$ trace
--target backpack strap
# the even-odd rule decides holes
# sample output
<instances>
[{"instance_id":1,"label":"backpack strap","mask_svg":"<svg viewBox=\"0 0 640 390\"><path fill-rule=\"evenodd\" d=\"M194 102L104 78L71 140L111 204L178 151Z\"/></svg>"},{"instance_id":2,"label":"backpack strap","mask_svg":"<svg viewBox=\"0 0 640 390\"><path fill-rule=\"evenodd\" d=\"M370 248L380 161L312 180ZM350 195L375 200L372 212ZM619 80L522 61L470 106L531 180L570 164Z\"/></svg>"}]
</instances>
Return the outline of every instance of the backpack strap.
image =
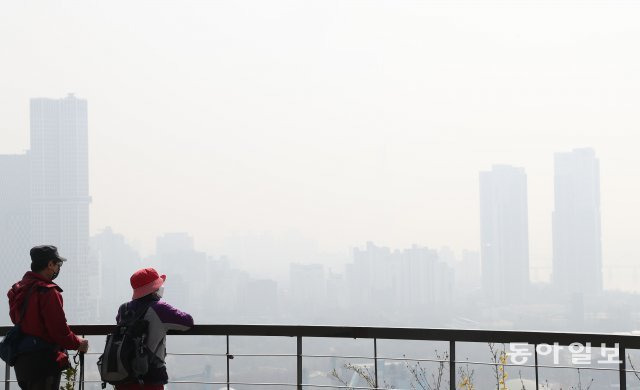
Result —
<instances>
[{"instance_id":1,"label":"backpack strap","mask_svg":"<svg viewBox=\"0 0 640 390\"><path fill-rule=\"evenodd\" d=\"M121 305L119 309L120 316L120 320L118 323L118 325L131 323L137 320L142 319L150 307L155 301L151 301L145 302L139 307L135 310L131 310L132 301L130 301Z\"/></svg>"},{"instance_id":2,"label":"backpack strap","mask_svg":"<svg viewBox=\"0 0 640 390\"><path fill-rule=\"evenodd\" d=\"M17 320L16 324L20 324L24 318L28 304L30 298L34 289L35 285L36 284L32 284L28 291L27 295L23 301L21 306L20 315L18 319Z\"/></svg>"}]
</instances>

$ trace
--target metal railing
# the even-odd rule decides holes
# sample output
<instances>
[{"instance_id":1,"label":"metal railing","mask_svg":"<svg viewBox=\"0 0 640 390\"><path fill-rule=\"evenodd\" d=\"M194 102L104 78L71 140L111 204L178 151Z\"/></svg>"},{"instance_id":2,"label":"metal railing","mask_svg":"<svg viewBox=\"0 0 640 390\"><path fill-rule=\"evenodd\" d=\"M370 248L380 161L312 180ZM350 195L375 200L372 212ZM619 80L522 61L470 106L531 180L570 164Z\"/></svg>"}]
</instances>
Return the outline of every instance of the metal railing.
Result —
<instances>
[{"instance_id":1,"label":"metal railing","mask_svg":"<svg viewBox=\"0 0 640 390\"><path fill-rule=\"evenodd\" d=\"M373 361L372 386L359 388L376 389L382 388L379 382L379 361L412 359L378 356L378 340L389 340L438 341L448 343L449 352L447 360L421 359L413 359L417 361L437 361L445 363L448 367L450 390L456 389L456 366L460 364L484 364L510 366L506 362L496 363L471 362L467 360L456 360L456 343L492 343L499 344L524 343L533 346L534 364L529 366L535 371L535 389L542 389L539 380L539 369L547 366L539 364L537 346L542 345L553 345L568 346L576 343L600 345L617 348L620 361L615 368L588 368L592 370L617 371L619 379L619 389L627 390L627 373L634 373L639 378L638 371L628 369L626 363L626 350L640 349L640 338L633 335L513 331L443 329L393 328L329 326L250 325L198 325L186 332L169 332L169 335L192 336L223 336L226 343L226 353L202 355L226 357L226 382L193 382L185 381L172 383L193 383L230 386L235 385L247 385L264 387L271 386L291 387L301 390L305 388L358 388L346 386L333 386L303 383L303 358L318 358L369 359ZM296 339L296 354L235 355L236 356L269 356L290 357L296 359L296 383L249 383L233 381L230 375L230 360L235 359L230 347L229 339L236 336L290 337ZM303 354L304 342L306 338L355 339L367 339L372 341L372 356L343 356ZM95 336L106 335L114 329L113 325L79 325L71 327L76 334L86 336ZM12 384L10 367L6 365L4 382L6 390L10 389ZM85 368L82 360L79 377L83 385ZM0 336L4 336L10 327L0 327Z\"/></svg>"}]
</instances>

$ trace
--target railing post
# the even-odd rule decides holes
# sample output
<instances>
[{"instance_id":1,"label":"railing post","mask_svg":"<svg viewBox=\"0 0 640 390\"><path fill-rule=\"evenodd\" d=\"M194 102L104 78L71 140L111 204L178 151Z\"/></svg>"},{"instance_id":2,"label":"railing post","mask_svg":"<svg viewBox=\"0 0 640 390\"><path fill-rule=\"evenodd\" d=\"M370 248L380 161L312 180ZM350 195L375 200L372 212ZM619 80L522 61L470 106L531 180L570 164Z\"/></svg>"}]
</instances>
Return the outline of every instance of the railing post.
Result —
<instances>
[{"instance_id":1,"label":"railing post","mask_svg":"<svg viewBox=\"0 0 640 390\"><path fill-rule=\"evenodd\" d=\"M85 359L85 355L82 351L81 353L79 353L80 364L79 383L79 390L84 390L84 379ZM82 335L83 338L85 338L85 335Z\"/></svg>"},{"instance_id":2,"label":"railing post","mask_svg":"<svg viewBox=\"0 0 640 390\"><path fill-rule=\"evenodd\" d=\"M297 388L298 390L302 390L302 336L297 336L297 373L296 378Z\"/></svg>"},{"instance_id":3,"label":"railing post","mask_svg":"<svg viewBox=\"0 0 640 390\"><path fill-rule=\"evenodd\" d=\"M538 359L537 344L534 344L534 362L535 376L535 380L536 390L539 390L539 374Z\"/></svg>"},{"instance_id":4,"label":"railing post","mask_svg":"<svg viewBox=\"0 0 640 390\"><path fill-rule=\"evenodd\" d=\"M80 358L80 365L79 384L79 390L84 390L84 369L85 357L84 353L80 353L79 360Z\"/></svg>"},{"instance_id":5,"label":"railing post","mask_svg":"<svg viewBox=\"0 0 640 390\"><path fill-rule=\"evenodd\" d=\"M11 373L10 367L8 363L5 363L5 390L10 390L10 371Z\"/></svg>"},{"instance_id":6,"label":"railing post","mask_svg":"<svg viewBox=\"0 0 640 390\"><path fill-rule=\"evenodd\" d=\"M456 390L456 363L455 365L456 357L455 348L456 348L455 344L455 340L450 340L449 343L449 354L450 360L449 364L450 378L450 390Z\"/></svg>"},{"instance_id":7,"label":"railing post","mask_svg":"<svg viewBox=\"0 0 640 390\"><path fill-rule=\"evenodd\" d=\"M374 345L374 384L376 389L378 389L378 362L377 343L377 339L375 338L373 339Z\"/></svg>"},{"instance_id":8,"label":"railing post","mask_svg":"<svg viewBox=\"0 0 640 390\"><path fill-rule=\"evenodd\" d=\"M620 361L619 366L619 374L620 390L626 390L626 349L623 345L619 345L619 357Z\"/></svg>"},{"instance_id":9,"label":"railing post","mask_svg":"<svg viewBox=\"0 0 640 390\"><path fill-rule=\"evenodd\" d=\"M229 335L226 335L226 358L227 356L226 363L226 386L227 386L226 390L229 390L230 386L230 361L231 357L229 347Z\"/></svg>"}]
</instances>

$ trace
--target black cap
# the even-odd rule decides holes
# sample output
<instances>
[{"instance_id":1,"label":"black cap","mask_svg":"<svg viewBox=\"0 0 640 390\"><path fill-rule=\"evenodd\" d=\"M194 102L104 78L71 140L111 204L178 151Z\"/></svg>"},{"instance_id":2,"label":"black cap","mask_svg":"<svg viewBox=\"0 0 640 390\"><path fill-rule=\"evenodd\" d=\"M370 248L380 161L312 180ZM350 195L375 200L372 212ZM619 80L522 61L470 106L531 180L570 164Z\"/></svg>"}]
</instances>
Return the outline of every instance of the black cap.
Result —
<instances>
[{"instance_id":1,"label":"black cap","mask_svg":"<svg viewBox=\"0 0 640 390\"><path fill-rule=\"evenodd\" d=\"M30 256L33 263L39 263L45 261L49 261L56 260L62 262L66 261L66 259L60 256L58 253L57 247L50 245L41 245L33 247L30 251Z\"/></svg>"}]
</instances>

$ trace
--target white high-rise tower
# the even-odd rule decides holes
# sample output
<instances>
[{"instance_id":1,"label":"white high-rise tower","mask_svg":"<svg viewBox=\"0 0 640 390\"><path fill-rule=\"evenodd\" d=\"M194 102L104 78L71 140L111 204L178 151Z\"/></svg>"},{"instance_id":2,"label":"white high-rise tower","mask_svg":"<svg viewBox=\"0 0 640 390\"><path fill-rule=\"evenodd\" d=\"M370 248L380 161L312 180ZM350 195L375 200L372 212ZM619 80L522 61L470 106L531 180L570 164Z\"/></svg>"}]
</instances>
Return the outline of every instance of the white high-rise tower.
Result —
<instances>
[{"instance_id":1,"label":"white high-rise tower","mask_svg":"<svg viewBox=\"0 0 640 390\"><path fill-rule=\"evenodd\" d=\"M555 205L553 213L553 283L559 291L567 293L599 293L602 289L601 219L600 214L600 195L599 162L593 149L586 148L564 153L555 153Z\"/></svg>"},{"instance_id":2,"label":"white high-rise tower","mask_svg":"<svg viewBox=\"0 0 640 390\"><path fill-rule=\"evenodd\" d=\"M59 282L65 289L65 304L69 318L74 321L83 322L91 321L95 313L95 303L91 299L90 279L96 272L92 268L89 259L89 205L91 200L88 188L88 135L87 102L72 95L62 99L49 99L39 98L31 100L30 115L31 148L30 152L31 200L31 239L33 245L50 244L58 246L60 254L70 260L64 265Z\"/></svg>"},{"instance_id":3,"label":"white high-rise tower","mask_svg":"<svg viewBox=\"0 0 640 390\"><path fill-rule=\"evenodd\" d=\"M498 303L507 303L517 301L523 297L529 285L529 259L527 181L524 169L505 165L495 165L491 171L480 172L480 207L481 241L482 284L484 293L490 301Z\"/></svg>"}]
</instances>

